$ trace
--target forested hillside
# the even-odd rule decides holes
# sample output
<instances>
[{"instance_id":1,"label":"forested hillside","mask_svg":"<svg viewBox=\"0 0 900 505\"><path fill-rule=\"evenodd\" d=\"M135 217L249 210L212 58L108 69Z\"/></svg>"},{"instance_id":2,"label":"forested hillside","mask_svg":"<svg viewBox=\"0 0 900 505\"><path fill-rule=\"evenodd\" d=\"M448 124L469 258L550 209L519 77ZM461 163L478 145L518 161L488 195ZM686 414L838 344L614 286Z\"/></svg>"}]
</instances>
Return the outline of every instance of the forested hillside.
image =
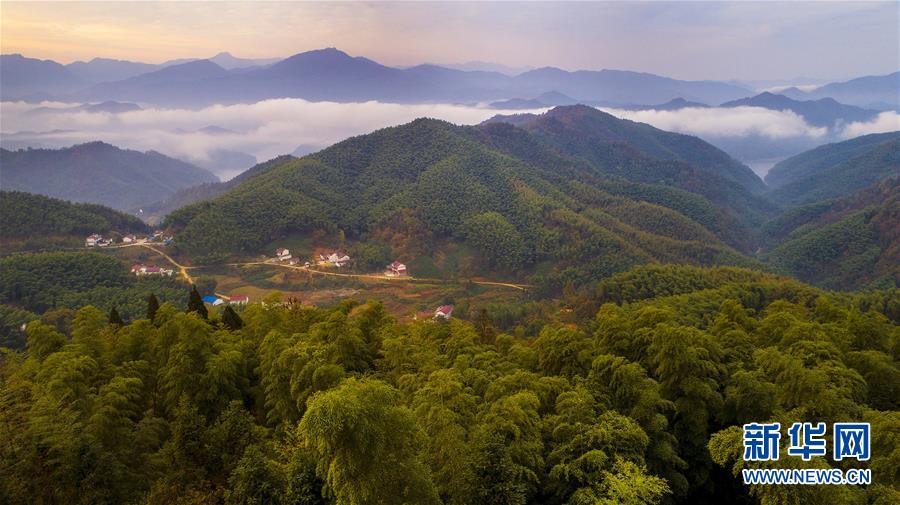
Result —
<instances>
[{"instance_id":1,"label":"forested hillside","mask_svg":"<svg viewBox=\"0 0 900 505\"><path fill-rule=\"evenodd\" d=\"M116 258L93 252L52 252L33 254L18 254L0 259L0 347L17 347L21 342L22 333L17 326L44 313L54 314L57 310L68 311L87 305L99 307L107 312L115 307L122 318L129 320L141 317L146 311L145 301L150 293L155 293L159 300L167 301L178 307L184 307L187 300L187 286L172 278L152 277L136 277L130 274L126 265Z\"/></svg>"},{"instance_id":2,"label":"forested hillside","mask_svg":"<svg viewBox=\"0 0 900 505\"><path fill-rule=\"evenodd\" d=\"M774 212L774 206L735 183L717 174L721 171L707 167L702 168L669 159L656 159L639 150L631 143L621 140L608 141L603 135L594 133L591 124L585 124L570 137L582 139L578 142L560 143L549 142L519 127L544 117L524 115L530 119L508 123L504 120L489 120L476 129L477 139L504 153L551 172L578 179L607 191L641 201L647 201L671 208L692 218L714 232L730 245L747 252L754 250L754 238L751 230L763 217ZM599 111L594 111L601 117L595 118L580 107L568 108L576 115L583 114L598 121L620 121ZM679 135L687 140L691 145L700 139ZM729 164L725 158L719 158L715 163ZM651 133L669 134L652 128ZM707 144L706 148L714 153L715 148ZM761 182L756 178L754 187Z\"/></svg>"},{"instance_id":3,"label":"forested hillside","mask_svg":"<svg viewBox=\"0 0 900 505\"><path fill-rule=\"evenodd\" d=\"M828 168L850 160L867 152L879 144L900 138L900 132L890 132L885 133L865 135L851 139L842 142L827 144L791 157L775 165L766 175L765 182L770 186L776 188L808 177Z\"/></svg>"},{"instance_id":4,"label":"forested hillside","mask_svg":"<svg viewBox=\"0 0 900 505\"><path fill-rule=\"evenodd\" d=\"M142 207L144 219L153 222L159 222L168 214L177 209L198 201L212 199L224 193L238 184L254 176L295 158L290 155L282 155L263 163L258 164L241 173L235 177L225 182L212 182L189 187L181 190L163 200L146 205ZM136 212L139 208L135 208L131 211Z\"/></svg>"},{"instance_id":5,"label":"forested hillside","mask_svg":"<svg viewBox=\"0 0 900 505\"><path fill-rule=\"evenodd\" d=\"M835 289L859 288L870 284L878 286L897 286L900 282L900 178L892 178L846 198L820 202L792 209L768 225L767 231L772 239L781 243L765 254L764 259L776 268L809 282Z\"/></svg>"},{"instance_id":6,"label":"forested hillside","mask_svg":"<svg viewBox=\"0 0 900 505\"><path fill-rule=\"evenodd\" d=\"M662 185L682 189L702 196L739 219L737 226L757 227L776 211L776 207L758 194L765 191L765 185L752 171L720 150L698 138L659 130L650 125L619 119L590 106L556 107L544 114L493 118L483 125L483 130L495 135L515 136L511 130L502 128L503 123L513 124L532 135L524 148L519 140L503 139L499 144L501 149L508 149L515 155L534 163L546 162L546 156L535 157L534 146L535 140L578 163L597 178L619 178L639 183ZM551 170L560 163L553 159L555 165L544 165Z\"/></svg>"},{"instance_id":7,"label":"forested hillside","mask_svg":"<svg viewBox=\"0 0 900 505\"><path fill-rule=\"evenodd\" d=\"M105 234L114 231L122 234L146 232L149 227L136 217L100 205L88 204L78 204L34 194L15 191L0 191L0 213L3 217L0 227L0 250L41 248L56 245L82 245L85 236L95 233Z\"/></svg>"},{"instance_id":8,"label":"forested hillside","mask_svg":"<svg viewBox=\"0 0 900 505\"><path fill-rule=\"evenodd\" d=\"M774 201L786 206L797 206L851 195L857 191L873 185L886 178L900 176L900 131L881 134L867 135L836 144L831 144L814 149L783 161L773 167L766 179L772 188L769 194Z\"/></svg>"},{"instance_id":9,"label":"forested hillside","mask_svg":"<svg viewBox=\"0 0 900 505\"><path fill-rule=\"evenodd\" d=\"M695 174L683 180L685 189L666 187L666 176L643 177L622 169L617 173L583 157L573 156L525 131L504 125L461 127L435 120L421 119L408 124L349 139L313 155L283 163L249 179L215 199L190 205L170 214L165 224L177 231L179 250L199 259L237 253L256 254L261 246L288 234L321 231L367 241L387 230L419 241L427 251L442 239L466 242L477 254L478 267L489 272L526 272L539 263L550 262L554 268L540 279L556 289L568 282L580 284L641 264L654 261L700 264L750 264L748 260L723 243L751 251L754 237L746 231L746 215L737 211L762 200L726 177L716 179L715 173L746 169L709 145L706 152L715 162L701 170L683 162L656 161L628 146L613 142L606 145L617 155L607 160L612 167L624 162L636 167L676 166L675 172ZM717 180L746 198L731 198L737 206L719 208L703 197L703 192L714 187ZM705 189L695 191L690 181L703 182Z\"/></svg>"},{"instance_id":10,"label":"forested hillside","mask_svg":"<svg viewBox=\"0 0 900 505\"><path fill-rule=\"evenodd\" d=\"M601 167L612 168L619 159L604 156L604 151L626 144L652 159L682 161L707 174L730 180L755 193L765 191L764 183L747 167L731 157L726 153L697 137L665 131L646 124L618 118L595 108L583 105L575 105L555 108L526 122L520 122L518 126L557 147L563 152L580 156Z\"/></svg>"},{"instance_id":11,"label":"forested hillside","mask_svg":"<svg viewBox=\"0 0 900 505\"><path fill-rule=\"evenodd\" d=\"M900 378L897 360L900 308L897 290L837 296L791 280L751 271L647 266L606 280L591 302L600 308L586 317L529 315L529 309L507 327L497 326L488 312L476 313L474 325L465 321L396 323L377 302L360 306L350 301L328 308L252 304L239 315L184 313L167 304L128 324L111 324L105 312L86 306L56 325L36 320L27 325L27 353L8 352L0 363L0 459L7 464L0 476L0 496L13 503L172 504L203 503L413 504L690 504L895 503L900 495L896 456ZM740 426L745 422L800 420L870 422L873 430L870 467L876 480L869 486L742 486L737 479L743 462ZM809 463L783 450L780 465L789 468L851 468L852 462L818 458Z\"/></svg>"},{"instance_id":12,"label":"forested hillside","mask_svg":"<svg viewBox=\"0 0 900 505\"><path fill-rule=\"evenodd\" d=\"M19 190L74 201L100 204L121 210L126 210L161 200L186 187L218 180L212 173L197 167L152 151L144 153L131 150L124 150L102 142L92 142L61 149L32 149L13 151L0 148L0 185L5 190Z\"/></svg>"}]
</instances>

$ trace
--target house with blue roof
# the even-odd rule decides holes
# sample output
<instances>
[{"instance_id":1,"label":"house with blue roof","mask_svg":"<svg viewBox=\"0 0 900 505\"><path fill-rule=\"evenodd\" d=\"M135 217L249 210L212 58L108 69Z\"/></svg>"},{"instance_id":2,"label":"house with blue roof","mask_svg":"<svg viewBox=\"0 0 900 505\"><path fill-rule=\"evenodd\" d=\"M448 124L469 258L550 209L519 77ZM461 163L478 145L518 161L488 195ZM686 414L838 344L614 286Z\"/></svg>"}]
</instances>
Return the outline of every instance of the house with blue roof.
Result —
<instances>
[{"instance_id":1,"label":"house with blue roof","mask_svg":"<svg viewBox=\"0 0 900 505\"><path fill-rule=\"evenodd\" d=\"M209 295L202 297L202 301L205 303L212 304L210 305L216 306L220 305L224 303L223 300L217 297Z\"/></svg>"}]
</instances>

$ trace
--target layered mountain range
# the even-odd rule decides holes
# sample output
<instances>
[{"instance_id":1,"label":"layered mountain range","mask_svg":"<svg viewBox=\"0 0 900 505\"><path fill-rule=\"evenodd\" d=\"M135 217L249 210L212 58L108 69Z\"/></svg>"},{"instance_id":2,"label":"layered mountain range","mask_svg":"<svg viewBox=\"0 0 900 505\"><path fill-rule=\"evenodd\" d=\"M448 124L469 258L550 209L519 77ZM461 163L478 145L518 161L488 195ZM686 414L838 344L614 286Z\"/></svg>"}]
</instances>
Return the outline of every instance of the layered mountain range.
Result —
<instances>
[{"instance_id":1,"label":"layered mountain range","mask_svg":"<svg viewBox=\"0 0 900 505\"><path fill-rule=\"evenodd\" d=\"M3 100L27 99L36 100L51 98L82 102L111 100L185 106L257 101L269 98L295 97L309 100L354 101L377 100L404 103L437 101L454 102L496 101L497 108L528 108L588 103L597 105L640 107L679 99L696 104L718 104L752 96L752 90L737 84L715 81L685 81L652 74L620 70L581 70L572 72L552 67L539 68L513 74L464 66L456 68L427 64L404 68L389 67L363 57L354 57L334 48L299 53L284 59L242 59L223 52L211 58L175 60L156 65L129 61L97 58L63 65L50 60L38 60L14 53L0 57ZM881 110L900 107L897 96L900 72L884 76L869 76L845 82L828 84L808 92L792 87L782 92L785 96L802 101L831 98L843 103Z\"/></svg>"},{"instance_id":2,"label":"layered mountain range","mask_svg":"<svg viewBox=\"0 0 900 505\"><path fill-rule=\"evenodd\" d=\"M679 97L715 103L747 96L750 91L737 85L713 81L685 81L644 73L616 70L570 72L550 67L532 70L513 76L493 71L461 70L426 64L404 69L385 66L364 57L353 57L333 48L300 53L277 62L240 60L228 55L218 55L211 59L174 62L153 66L139 63L98 59L66 65L14 55L1 56L3 100L54 98L83 102L111 100L185 106L256 101L268 98L291 97L313 100L351 101L377 100L406 103L428 101L472 102L507 98L513 96L533 96L552 91L587 100L600 100L613 103L660 103Z\"/></svg>"}]
</instances>

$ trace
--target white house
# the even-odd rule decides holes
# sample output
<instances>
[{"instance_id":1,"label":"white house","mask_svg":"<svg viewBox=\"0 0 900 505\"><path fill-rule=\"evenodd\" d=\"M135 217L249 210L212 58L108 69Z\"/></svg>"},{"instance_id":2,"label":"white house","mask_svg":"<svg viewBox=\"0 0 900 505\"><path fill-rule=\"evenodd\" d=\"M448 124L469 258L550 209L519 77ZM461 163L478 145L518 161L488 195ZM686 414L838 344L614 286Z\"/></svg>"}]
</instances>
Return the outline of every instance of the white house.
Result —
<instances>
[{"instance_id":1,"label":"white house","mask_svg":"<svg viewBox=\"0 0 900 505\"><path fill-rule=\"evenodd\" d=\"M134 264L131 269L132 273L137 276L155 275L166 276L171 276L175 273L173 269L167 269L156 266L140 264Z\"/></svg>"},{"instance_id":2,"label":"white house","mask_svg":"<svg viewBox=\"0 0 900 505\"><path fill-rule=\"evenodd\" d=\"M291 259L292 257L291 253L288 249L284 248L278 248L276 251L276 258L280 261L286 261Z\"/></svg>"},{"instance_id":3,"label":"white house","mask_svg":"<svg viewBox=\"0 0 900 505\"><path fill-rule=\"evenodd\" d=\"M92 234L85 239L85 247L94 247L98 245L103 239L102 235L96 234Z\"/></svg>"},{"instance_id":4,"label":"white house","mask_svg":"<svg viewBox=\"0 0 900 505\"><path fill-rule=\"evenodd\" d=\"M321 261L329 263L336 267L341 267L346 265L349 263L351 258L345 253L341 251L337 251L329 253L321 253L319 257Z\"/></svg>"},{"instance_id":5,"label":"white house","mask_svg":"<svg viewBox=\"0 0 900 505\"><path fill-rule=\"evenodd\" d=\"M445 320L450 319L454 308L452 305L445 305L438 307L435 311L434 315L435 319L443 319Z\"/></svg>"},{"instance_id":6,"label":"white house","mask_svg":"<svg viewBox=\"0 0 900 505\"><path fill-rule=\"evenodd\" d=\"M407 275L407 269L406 265L397 261L395 261L388 266L387 274L393 276L403 276Z\"/></svg>"},{"instance_id":7,"label":"white house","mask_svg":"<svg viewBox=\"0 0 900 505\"><path fill-rule=\"evenodd\" d=\"M132 243L136 241L136 236L132 234L130 234L122 237L122 242L126 244Z\"/></svg>"},{"instance_id":8,"label":"white house","mask_svg":"<svg viewBox=\"0 0 900 505\"><path fill-rule=\"evenodd\" d=\"M229 300L229 304L234 305L246 305L249 301L249 296L245 295L232 295Z\"/></svg>"}]
</instances>

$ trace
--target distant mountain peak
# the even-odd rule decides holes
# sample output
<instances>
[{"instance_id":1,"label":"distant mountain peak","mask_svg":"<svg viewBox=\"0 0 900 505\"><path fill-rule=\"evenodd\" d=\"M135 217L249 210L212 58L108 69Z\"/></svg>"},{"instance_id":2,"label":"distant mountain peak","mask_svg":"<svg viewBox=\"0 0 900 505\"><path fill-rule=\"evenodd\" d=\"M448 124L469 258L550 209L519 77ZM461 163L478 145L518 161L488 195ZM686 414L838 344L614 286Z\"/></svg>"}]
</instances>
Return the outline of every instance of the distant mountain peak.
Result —
<instances>
[{"instance_id":1,"label":"distant mountain peak","mask_svg":"<svg viewBox=\"0 0 900 505\"><path fill-rule=\"evenodd\" d=\"M615 116L588 105L582 104L573 104L571 105L563 105L557 106L544 113L543 116L550 117L579 117L587 115L593 115L599 117L606 117L616 119Z\"/></svg>"},{"instance_id":2,"label":"distant mountain peak","mask_svg":"<svg viewBox=\"0 0 900 505\"><path fill-rule=\"evenodd\" d=\"M118 150L120 149L108 143L100 140L96 140L78 144L76 144L68 148L74 151Z\"/></svg>"},{"instance_id":3,"label":"distant mountain peak","mask_svg":"<svg viewBox=\"0 0 900 505\"><path fill-rule=\"evenodd\" d=\"M785 95L768 92L764 92L753 96L723 103L720 107L728 107L749 106L766 108L772 110L789 110L802 117L811 125L831 128L837 123L847 123L857 121L868 121L877 116L877 111L844 104L830 97L826 97L816 100L798 100Z\"/></svg>"},{"instance_id":4,"label":"distant mountain peak","mask_svg":"<svg viewBox=\"0 0 900 505\"><path fill-rule=\"evenodd\" d=\"M347 53L334 47L329 47L327 48L317 49L301 52L293 55L286 59L290 59L302 57L317 57L322 56L352 59L353 57Z\"/></svg>"}]
</instances>

